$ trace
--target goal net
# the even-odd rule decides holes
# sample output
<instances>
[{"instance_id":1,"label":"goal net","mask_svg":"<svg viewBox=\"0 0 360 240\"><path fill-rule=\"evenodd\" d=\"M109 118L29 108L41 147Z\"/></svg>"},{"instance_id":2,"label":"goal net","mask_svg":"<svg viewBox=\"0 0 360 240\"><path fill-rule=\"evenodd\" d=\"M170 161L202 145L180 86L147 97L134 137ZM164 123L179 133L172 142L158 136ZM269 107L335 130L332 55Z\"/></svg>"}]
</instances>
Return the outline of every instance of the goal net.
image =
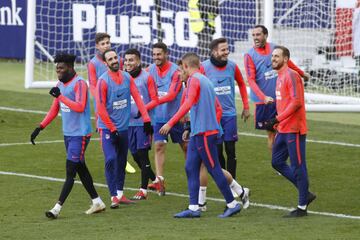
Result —
<instances>
[{"instance_id":1,"label":"goal net","mask_svg":"<svg viewBox=\"0 0 360 240\"><path fill-rule=\"evenodd\" d=\"M151 45L161 40L169 46L171 61L175 61L188 51L195 51L204 59L209 56L207 45L214 38L224 36L229 40L231 57L243 71L243 55L252 47L251 30L256 24L264 24L266 13L272 13L272 42L287 46L291 52L291 57L298 66L311 74L312 78L306 85L306 97L312 105L326 104L337 107L347 104L355 104L350 109L360 105L359 68L353 53L350 25L341 14L351 14L355 8L339 9L335 0L324 1L316 0L275 0L272 5L273 9L267 7L264 0L144 0L105 0L72 1L28 0L26 71L25 88L54 86L56 78L53 57L56 53L62 51L78 55L76 69L78 73L87 78L86 63L95 55L95 45L94 38L96 32L106 32L110 34L113 48L121 55L130 47L139 48L144 65L152 63ZM348 15L347 20L352 21Z\"/></svg>"}]
</instances>

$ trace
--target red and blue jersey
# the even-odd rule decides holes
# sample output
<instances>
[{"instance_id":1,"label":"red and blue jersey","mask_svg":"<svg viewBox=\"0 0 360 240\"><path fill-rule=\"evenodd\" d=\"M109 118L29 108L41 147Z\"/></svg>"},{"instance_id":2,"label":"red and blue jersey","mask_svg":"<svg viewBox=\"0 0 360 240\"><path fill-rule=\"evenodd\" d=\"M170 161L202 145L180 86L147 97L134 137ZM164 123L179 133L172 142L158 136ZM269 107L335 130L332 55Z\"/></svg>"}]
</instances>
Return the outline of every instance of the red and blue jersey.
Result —
<instances>
[{"instance_id":1,"label":"red and blue jersey","mask_svg":"<svg viewBox=\"0 0 360 240\"><path fill-rule=\"evenodd\" d=\"M131 109L131 95L132 95L143 117L143 122L149 122L150 118L142 101L133 79L131 77L127 72L120 71L116 72L112 72L109 70L100 77L97 86L97 92L96 96L97 110L99 116L98 121L98 128L103 129L107 129L111 131L122 131L128 129Z\"/></svg>"},{"instance_id":2,"label":"red and blue jersey","mask_svg":"<svg viewBox=\"0 0 360 240\"><path fill-rule=\"evenodd\" d=\"M107 66L105 62L103 61L101 56L98 53L89 61L88 66L88 78L90 89L91 94L94 96L95 96L95 91L98 79L99 79L101 75L107 71Z\"/></svg>"},{"instance_id":3,"label":"red and blue jersey","mask_svg":"<svg viewBox=\"0 0 360 240\"><path fill-rule=\"evenodd\" d=\"M272 43L266 43L264 48L251 48L247 54L245 54L245 61L244 61L246 73L249 85L251 90L250 93L250 98L253 102L258 103L264 103L265 96L269 96L275 99L275 91L277 75L276 71L272 69L272 65L271 61L273 49L274 49L276 45ZM302 76L304 75L304 72L300 69L289 59L288 64L289 67L297 72Z\"/></svg>"},{"instance_id":4,"label":"red and blue jersey","mask_svg":"<svg viewBox=\"0 0 360 240\"><path fill-rule=\"evenodd\" d=\"M93 96L95 97L95 93L96 93L95 89L96 89L97 82L101 75L107 71L107 66L105 62L104 62L100 53L96 53L96 55L89 61L88 66L88 79L90 87L90 91ZM122 68L122 61L120 57L119 56L120 71Z\"/></svg>"},{"instance_id":5,"label":"red and blue jersey","mask_svg":"<svg viewBox=\"0 0 360 240\"><path fill-rule=\"evenodd\" d=\"M276 130L280 133L300 133L301 135L306 134L307 130L306 119L305 103L304 98L304 88L301 77L298 73L286 66L278 71L278 77L276 85L276 106L278 115L277 118L279 123Z\"/></svg>"},{"instance_id":6,"label":"red and blue jersey","mask_svg":"<svg viewBox=\"0 0 360 240\"><path fill-rule=\"evenodd\" d=\"M152 120L154 120L154 110L152 110L150 106L155 106L158 101L158 98L156 85L153 79L147 71L141 70L140 74L134 79L134 81L144 103ZM133 98L131 96L131 114L130 119L129 126L143 126L143 122L142 118L136 118L138 114L138 108Z\"/></svg>"},{"instance_id":7,"label":"red and blue jersey","mask_svg":"<svg viewBox=\"0 0 360 240\"><path fill-rule=\"evenodd\" d=\"M219 123L221 116L222 109L217 99L213 84L209 80L208 78L199 72L195 72L188 79L184 102L181 106L178 112L172 117L168 123L170 126L174 126L190 109L191 136L200 135L198 134L210 135L215 134L221 131Z\"/></svg>"},{"instance_id":8,"label":"red and blue jersey","mask_svg":"<svg viewBox=\"0 0 360 240\"><path fill-rule=\"evenodd\" d=\"M249 109L247 92L246 90L246 86L244 82L240 71L238 67L235 62L229 60L225 67L219 68L212 64L210 60L205 60L207 61L202 62L202 68L201 70L213 84L215 92L218 98L223 110L223 116L236 116L235 95L235 81L237 82L242 99L243 103L244 109Z\"/></svg>"},{"instance_id":9,"label":"red and blue jersey","mask_svg":"<svg viewBox=\"0 0 360 240\"><path fill-rule=\"evenodd\" d=\"M181 80L179 76L178 70L178 66L172 62L168 62L160 68L154 64L150 65L148 69L149 73L154 79L157 86L159 99L159 105L155 109L155 121L158 123L165 123L176 113L179 108L182 94L182 85Z\"/></svg>"},{"instance_id":10,"label":"red and blue jersey","mask_svg":"<svg viewBox=\"0 0 360 240\"><path fill-rule=\"evenodd\" d=\"M269 49L266 54L261 54L256 51L255 48L250 49L245 58L245 66L248 76L251 75L250 70L250 66L249 56L252 60L252 64L256 66L255 79L256 84L260 90L265 96L257 96L256 91L250 86L251 89L250 94L250 99L254 102L263 102L263 98L266 96L269 96L275 99L275 90L277 75L277 71L272 69L272 64L271 59L273 50L275 45L271 43L268 43L267 46ZM248 83L250 84L250 79Z\"/></svg>"},{"instance_id":11,"label":"red and blue jersey","mask_svg":"<svg viewBox=\"0 0 360 240\"><path fill-rule=\"evenodd\" d=\"M75 75L70 81L65 84L59 81L56 86L59 87L61 94L58 98L55 98L51 107L48 113L44 119L41 123L40 126L44 128L56 117L59 111L61 111L62 120L62 124L63 134L66 136L85 136L91 134L90 108L89 101L88 92L88 88L86 82L79 76Z\"/></svg>"}]
</instances>

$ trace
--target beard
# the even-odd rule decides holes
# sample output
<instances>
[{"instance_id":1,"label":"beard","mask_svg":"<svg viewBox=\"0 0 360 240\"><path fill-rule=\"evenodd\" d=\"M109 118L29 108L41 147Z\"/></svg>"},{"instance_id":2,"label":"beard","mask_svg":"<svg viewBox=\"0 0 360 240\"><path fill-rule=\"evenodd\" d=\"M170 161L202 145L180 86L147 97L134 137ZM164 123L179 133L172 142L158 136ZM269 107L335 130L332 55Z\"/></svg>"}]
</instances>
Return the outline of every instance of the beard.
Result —
<instances>
[{"instance_id":1,"label":"beard","mask_svg":"<svg viewBox=\"0 0 360 240\"><path fill-rule=\"evenodd\" d=\"M61 78L59 78L59 81L63 82L61 83L66 83L70 81L74 76L76 73L74 72L66 72L66 74L65 72Z\"/></svg>"},{"instance_id":2,"label":"beard","mask_svg":"<svg viewBox=\"0 0 360 240\"><path fill-rule=\"evenodd\" d=\"M226 66L228 61L227 60L223 60L219 59L212 55L211 55L210 59L211 63L217 67L222 67Z\"/></svg>"},{"instance_id":3,"label":"beard","mask_svg":"<svg viewBox=\"0 0 360 240\"><path fill-rule=\"evenodd\" d=\"M141 65L140 65L136 67L132 70L127 72L133 77L134 78L138 77L141 72L142 68L141 70Z\"/></svg>"},{"instance_id":4,"label":"beard","mask_svg":"<svg viewBox=\"0 0 360 240\"><path fill-rule=\"evenodd\" d=\"M278 62L276 63L272 63L272 67L274 70L278 70L282 68L281 67L285 64L282 62L283 63Z\"/></svg>"},{"instance_id":5,"label":"beard","mask_svg":"<svg viewBox=\"0 0 360 240\"><path fill-rule=\"evenodd\" d=\"M109 69L114 72L117 72L119 69L119 64L117 63L113 64L110 66L109 64Z\"/></svg>"}]
</instances>

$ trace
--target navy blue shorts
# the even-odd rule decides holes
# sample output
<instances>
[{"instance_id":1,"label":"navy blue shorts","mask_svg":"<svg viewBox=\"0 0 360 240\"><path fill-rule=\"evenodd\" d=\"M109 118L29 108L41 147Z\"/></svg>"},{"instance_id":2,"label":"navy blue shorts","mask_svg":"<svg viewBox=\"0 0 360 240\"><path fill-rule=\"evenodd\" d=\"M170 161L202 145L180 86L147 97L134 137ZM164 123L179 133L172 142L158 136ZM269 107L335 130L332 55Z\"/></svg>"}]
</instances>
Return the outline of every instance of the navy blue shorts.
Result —
<instances>
[{"instance_id":1,"label":"navy blue shorts","mask_svg":"<svg viewBox=\"0 0 360 240\"><path fill-rule=\"evenodd\" d=\"M132 154L136 153L138 150L143 149L150 149L151 147L151 136L148 136L145 134L143 126L129 126L128 131L128 137L129 145L129 149Z\"/></svg>"},{"instance_id":2,"label":"navy blue shorts","mask_svg":"<svg viewBox=\"0 0 360 240\"><path fill-rule=\"evenodd\" d=\"M167 143L168 141L168 136L169 134L173 143L181 143L183 142L182 137L182 135L184 131L183 124L178 123L172 127L168 135L163 135L159 133L159 131L164 124L165 126L165 123L156 123L154 127L154 142L162 142Z\"/></svg>"},{"instance_id":3,"label":"navy blue shorts","mask_svg":"<svg viewBox=\"0 0 360 240\"><path fill-rule=\"evenodd\" d=\"M223 116L220 123L223 131L222 140L225 141L236 141L238 140L237 125L237 117L235 116Z\"/></svg>"},{"instance_id":4,"label":"navy blue shorts","mask_svg":"<svg viewBox=\"0 0 360 240\"><path fill-rule=\"evenodd\" d=\"M258 104L256 105L255 114L255 129L258 129L265 130L264 126L264 122L271 119L275 117L277 113L276 110L276 104L274 103L270 104Z\"/></svg>"},{"instance_id":5,"label":"navy blue shorts","mask_svg":"<svg viewBox=\"0 0 360 240\"><path fill-rule=\"evenodd\" d=\"M85 152L88 144L90 140L90 136L64 136L64 141L67 154L67 160L69 160L75 162L85 161Z\"/></svg>"}]
</instances>

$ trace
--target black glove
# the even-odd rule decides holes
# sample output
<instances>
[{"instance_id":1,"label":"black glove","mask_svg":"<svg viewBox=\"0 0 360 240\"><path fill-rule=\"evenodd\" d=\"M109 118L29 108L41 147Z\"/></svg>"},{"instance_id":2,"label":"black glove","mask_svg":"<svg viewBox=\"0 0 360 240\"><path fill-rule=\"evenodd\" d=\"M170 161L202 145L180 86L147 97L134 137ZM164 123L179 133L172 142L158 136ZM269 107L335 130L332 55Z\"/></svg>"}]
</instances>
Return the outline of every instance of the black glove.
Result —
<instances>
[{"instance_id":1,"label":"black glove","mask_svg":"<svg viewBox=\"0 0 360 240\"><path fill-rule=\"evenodd\" d=\"M61 94L60 89L57 87L53 87L49 92L49 94L56 98L58 98Z\"/></svg>"},{"instance_id":2,"label":"black glove","mask_svg":"<svg viewBox=\"0 0 360 240\"><path fill-rule=\"evenodd\" d=\"M111 141L115 146L119 146L121 142L120 139L120 135L118 131L116 130L112 132L111 131L110 136Z\"/></svg>"},{"instance_id":3,"label":"black glove","mask_svg":"<svg viewBox=\"0 0 360 240\"><path fill-rule=\"evenodd\" d=\"M139 110L136 117L134 117L134 119L138 119L142 116L140 111Z\"/></svg>"},{"instance_id":4,"label":"black glove","mask_svg":"<svg viewBox=\"0 0 360 240\"><path fill-rule=\"evenodd\" d=\"M153 134L154 132L153 128L151 124L151 122L145 122L144 125L144 132L147 136Z\"/></svg>"},{"instance_id":5,"label":"black glove","mask_svg":"<svg viewBox=\"0 0 360 240\"><path fill-rule=\"evenodd\" d=\"M274 125L280 122L275 118L273 118L264 122L264 128L269 131L274 131Z\"/></svg>"},{"instance_id":6,"label":"black glove","mask_svg":"<svg viewBox=\"0 0 360 240\"><path fill-rule=\"evenodd\" d=\"M183 125L184 130L187 130L191 132L191 125L190 121L186 121Z\"/></svg>"},{"instance_id":7,"label":"black glove","mask_svg":"<svg viewBox=\"0 0 360 240\"><path fill-rule=\"evenodd\" d=\"M34 142L35 139L38 135L42 129L43 128L38 127L36 128L35 129L31 135L31 136L30 140L33 145L35 145L35 140Z\"/></svg>"}]
</instances>

